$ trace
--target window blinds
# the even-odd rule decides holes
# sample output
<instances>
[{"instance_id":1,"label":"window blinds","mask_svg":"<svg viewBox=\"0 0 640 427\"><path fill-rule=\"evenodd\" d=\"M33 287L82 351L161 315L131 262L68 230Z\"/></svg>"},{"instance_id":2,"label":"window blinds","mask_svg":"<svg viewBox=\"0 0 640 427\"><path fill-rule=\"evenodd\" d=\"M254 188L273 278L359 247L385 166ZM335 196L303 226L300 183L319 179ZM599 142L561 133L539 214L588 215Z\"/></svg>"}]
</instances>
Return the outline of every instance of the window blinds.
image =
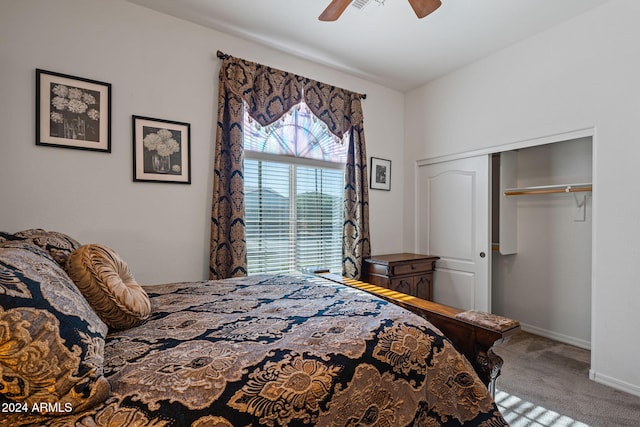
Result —
<instances>
[{"instance_id":1,"label":"window blinds","mask_svg":"<svg viewBox=\"0 0 640 427\"><path fill-rule=\"evenodd\" d=\"M247 251L249 274L299 271L311 267L322 267L341 274L343 209L343 169L317 167L296 163L297 159L284 157L282 161L270 161L249 158L245 159L245 211Z\"/></svg>"}]
</instances>

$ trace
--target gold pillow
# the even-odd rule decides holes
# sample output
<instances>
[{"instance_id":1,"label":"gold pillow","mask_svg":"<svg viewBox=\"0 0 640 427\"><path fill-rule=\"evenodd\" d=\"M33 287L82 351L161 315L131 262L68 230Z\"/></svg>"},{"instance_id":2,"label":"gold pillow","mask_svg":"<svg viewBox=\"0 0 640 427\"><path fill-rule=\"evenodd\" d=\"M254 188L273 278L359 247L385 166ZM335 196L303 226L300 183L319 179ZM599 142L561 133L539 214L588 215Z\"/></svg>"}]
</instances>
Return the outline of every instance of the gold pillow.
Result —
<instances>
[{"instance_id":1,"label":"gold pillow","mask_svg":"<svg viewBox=\"0 0 640 427\"><path fill-rule=\"evenodd\" d=\"M81 246L69 255L66 265L66 271L103 322L113 329L126 329L140 324L147 320L150 314L151 306L148 296L144 290L135 280L127 265L116 252L104 246L97 244L90 244Z\"/></svg>"}]
</instances>

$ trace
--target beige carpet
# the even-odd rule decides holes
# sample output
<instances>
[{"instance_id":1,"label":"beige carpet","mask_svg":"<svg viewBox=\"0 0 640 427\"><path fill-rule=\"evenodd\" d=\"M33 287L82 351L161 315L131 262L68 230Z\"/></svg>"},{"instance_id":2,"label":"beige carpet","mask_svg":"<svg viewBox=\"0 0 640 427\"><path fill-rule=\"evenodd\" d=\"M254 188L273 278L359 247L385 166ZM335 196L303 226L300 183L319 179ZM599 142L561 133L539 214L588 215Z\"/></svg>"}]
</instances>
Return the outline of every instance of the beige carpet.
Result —
<instances>
[{"instance_id":1,"label":"beige carpet","mask_svg":"<svg viewBox=\"0 0 640 427\"><path fill-rule=\"evenodd\" d=\"M494 349L505 361L502 373L497 382L496 401L505 418L512 427L529 426L569 426L573 427L590 426L594 427L605 426L640 426L640 397L628 394L589 380L590 355L589 351L524 332L513 336L508 342L496 345Z\"/></svg>"}]
</instances>

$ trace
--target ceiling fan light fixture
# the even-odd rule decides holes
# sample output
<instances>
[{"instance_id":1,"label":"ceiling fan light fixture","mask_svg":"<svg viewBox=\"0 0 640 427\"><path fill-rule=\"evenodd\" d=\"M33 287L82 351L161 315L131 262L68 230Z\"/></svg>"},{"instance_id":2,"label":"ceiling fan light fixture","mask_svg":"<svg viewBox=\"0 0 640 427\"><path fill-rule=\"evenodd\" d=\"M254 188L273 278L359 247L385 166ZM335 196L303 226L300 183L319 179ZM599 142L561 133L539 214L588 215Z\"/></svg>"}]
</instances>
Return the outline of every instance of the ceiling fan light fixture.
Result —
<instances>
[{"instance_id":1,"label":"ceiling fan light fixture","mask_svg":"<svg viewBox=\"0 0 640 427\"><path fill-rule=\"evenodd\" d=\"M441 0L409 0L410 4L418 18L421 19L425 17L433 12L441 6Z\"/></svg>"},{"instance_id":2,"label":"ceiling fan light fixture","mask_svg":"<svg viewBox=\"0 0 640 427\"><path fill-rule=\"evenodd\" d=\"M342 14L349 5L353 2L357 7L361 9L372 0L331 0L331 1L318 18L321 21L336 21ZM441 6L441 0L408 0L412 8L419 19L422 19L433 12ZM384 5L385 0L376 0L380 5Z\"/></svg>"}]
</instances>

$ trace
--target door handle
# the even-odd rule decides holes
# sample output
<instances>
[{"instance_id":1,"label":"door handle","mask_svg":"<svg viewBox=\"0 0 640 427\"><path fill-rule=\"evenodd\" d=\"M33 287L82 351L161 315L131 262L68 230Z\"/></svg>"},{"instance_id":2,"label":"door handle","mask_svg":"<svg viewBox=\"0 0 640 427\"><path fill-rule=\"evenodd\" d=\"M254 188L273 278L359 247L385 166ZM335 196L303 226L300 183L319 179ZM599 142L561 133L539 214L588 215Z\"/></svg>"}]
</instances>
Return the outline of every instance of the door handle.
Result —
<instances>
[{"instance_id":1,"label":"door handle","mask_svg":"<svg viewBox=\"0 0 640 427\"><path fill-rule=\"evenodd\" d=\"M481 258L485 258L486 256L485 252L480 252L480 254L479 254Z\"/></svg>"}]
</instances>

